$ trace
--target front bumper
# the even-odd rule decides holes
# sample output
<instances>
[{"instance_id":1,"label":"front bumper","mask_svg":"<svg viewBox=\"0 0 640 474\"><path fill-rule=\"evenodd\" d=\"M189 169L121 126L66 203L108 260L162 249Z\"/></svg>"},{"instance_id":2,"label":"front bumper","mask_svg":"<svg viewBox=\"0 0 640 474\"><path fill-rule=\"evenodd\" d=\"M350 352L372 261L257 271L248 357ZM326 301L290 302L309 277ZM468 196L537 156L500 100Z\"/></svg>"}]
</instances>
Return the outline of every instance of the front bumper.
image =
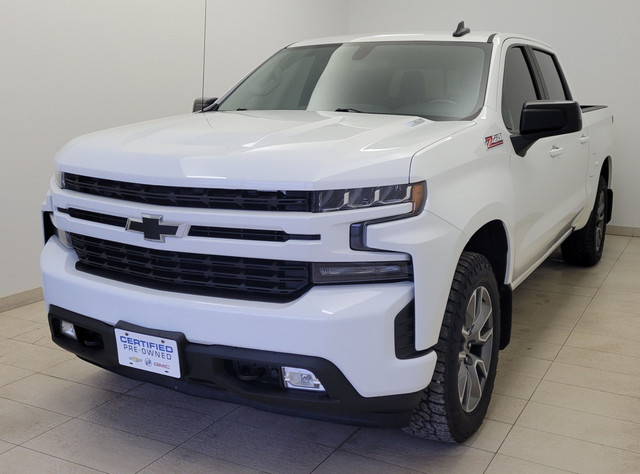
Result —
<instances>
[{"instance_id":1,"label":"front bumper","mask_svg":"<svg viewBox=\"0 0 640 474\"><path fill-rule=\"evenodd\" d=\"M422 392L367 398L360 395L349 382L342 372L332 363L322 358L217 345L196 344L188 342L181 344L180 356L183 370L181 379L172 378L119 365L113 326L51 304L49 311L49 322L54 342L85 360L109 370L134 379L152 383L190 394L246 404L259 408L311 417L372 426L407 426L413 409L419 403ZM314 372L322 381L326 392L319 393L283 389L274 376L281 366L303 367ZM79 334L77 341L61 335L60 327L61 320L73 323ZM242 374L243 368L252 369L256 374L257 368L264 369L264 376L252 378Z\"/></svg>"},{"instance_id":2,"label":"front bumper","mask_svg":"<svg viewBox=\"0 0 640 474\"><path fill-rule=\"evenodd\" d=\"M103 278L76 270L76 253L67 248L54 236L47 241L41 256L45 300L49 308L56 306L81 315L85 315L112 327L121 320L151 329L183 333L189 343L211 346L237 347L269 352L303 355L323 359L335 365L358 393L365 398L414 393L426 387L430 382L436 362L435 353L408 359L397 359L394 332L395 317L414 299L413 284L409 282L379 284L314 287L295 301L282 304L218 298L160 291Z\"/></svg>"}]
</instances>

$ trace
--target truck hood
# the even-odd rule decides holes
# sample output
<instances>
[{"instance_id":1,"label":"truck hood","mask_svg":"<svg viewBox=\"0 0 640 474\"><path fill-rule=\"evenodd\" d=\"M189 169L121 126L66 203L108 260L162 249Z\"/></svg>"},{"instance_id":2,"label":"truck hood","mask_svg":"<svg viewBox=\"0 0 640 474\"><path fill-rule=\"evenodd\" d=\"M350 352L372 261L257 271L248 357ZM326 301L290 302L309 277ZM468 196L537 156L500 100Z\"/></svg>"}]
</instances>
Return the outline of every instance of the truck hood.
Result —
<instances>
[{"instance_id":1,"label":"truck hood","mask_svg":"<svg viewBox=\"0 0 640 474\"><path fill-rule=\"evenodd\" d=\"M239 111L189 114L125 126L94 133L77 138L62 149L56 157L56 170L124 181L183 186L273 190L312 190L351 187L356 183L361 187L407 182L412 157L417 151L470 126L474 122L435 122L417 117L408 116L302 111Z\"/></svg>"}]
</instances>

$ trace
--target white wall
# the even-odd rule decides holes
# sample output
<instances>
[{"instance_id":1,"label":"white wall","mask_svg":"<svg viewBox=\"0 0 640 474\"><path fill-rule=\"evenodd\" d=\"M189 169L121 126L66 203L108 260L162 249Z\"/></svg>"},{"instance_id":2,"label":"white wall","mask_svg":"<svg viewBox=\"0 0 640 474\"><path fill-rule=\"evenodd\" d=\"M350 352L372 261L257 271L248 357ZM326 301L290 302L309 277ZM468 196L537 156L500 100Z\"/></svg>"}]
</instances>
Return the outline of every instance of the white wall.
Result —
<instances>
[{"instance_id":1,"label":"white wall","mask_svg":"<svg viewBox=\"0 0 640 474\"><path fill-rule=\"evenodd\" d=\"M201 91L204 0L175 2L167 0L123 0L97 1L50 0L35 2L20 0L0 0L0 297L28 290L41 285L37 258L43 243L39 211L51 175L53 154L68 140L80 134L125 123L188 111L193 100Z\"/></svg>"},{"instance_id":2,"label":"white wall","mask_svg":"<svg viewBox=\"0 0 640 474\"><path fill-rule=\"evenodd\" d=\"M39 208L51 177L53 155L67 141L80 134L122 124L191 111L192 101L202 93L205 0L50 0L38 2L19 0L0 0L0 298L41 286L38 259L42 244ZM208 0L207 63L207 94L221 94L236 79L277 49L299 39L345 32L347 4L339 0L246 0L233 2Z\"/></svg>"},{"instance_id":3,"label":"white wall","mask_svg":"<svg viewBox=\"0 0 640 474\"><path fill-rule=\"evenodd\" d=\"M233 2L218 0L209 0L207 12L206 82L205 95L215 97L222 95L247 73L280 49L294 42L309 38L346 34L348 3L342 0L248 0Z\"/></svg>"},{"instance_id":4,"label":"white wall","mask_svg":"<svg viewBox=\"0 0 640 474\"><path fill-rule=\"evenodd\" d=\"M614 213L611 225L640 228L640 163L635 143L638 134L640 103L640 67L637 36L637 0L540 0L532 1L502 0L349 0L349 32L358 34L370 32L428 30L442 30L453 31L461 19L474 31L505 31L521 33L549 43L557 50L575 99L584 104L607 104L612 108L615 119L614 194Z\"/></svg>"}]
</instances>

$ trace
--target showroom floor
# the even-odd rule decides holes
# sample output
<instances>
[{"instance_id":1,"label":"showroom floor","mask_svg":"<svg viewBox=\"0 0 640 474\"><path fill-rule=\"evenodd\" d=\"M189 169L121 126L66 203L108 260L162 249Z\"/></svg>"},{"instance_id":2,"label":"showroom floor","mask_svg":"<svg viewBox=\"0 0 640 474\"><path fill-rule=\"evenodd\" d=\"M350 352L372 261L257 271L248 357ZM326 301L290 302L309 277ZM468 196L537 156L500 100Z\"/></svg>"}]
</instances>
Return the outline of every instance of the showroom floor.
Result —
<instances>
[{"instance_id":1,"label":"showroom floor","mask_svg":"<svg viewBox=\"0 0 640 474\"><path fill-rule=\"evenodd\" d=\"M359 428L271 414L240 406L182 395L165 389L132 381L92 366L55 347L49 339L43 302L0 313L0 472L157 472L390 473L429 472L580 472L609 473L640 472L640 239L608 235L605 256L599 265L588 269L569 267L554 255L515 292L512 344L501 353L497 379L491 406L481 430L463 446L423 441L394 430Z\"/></svg>"}]
</instances>

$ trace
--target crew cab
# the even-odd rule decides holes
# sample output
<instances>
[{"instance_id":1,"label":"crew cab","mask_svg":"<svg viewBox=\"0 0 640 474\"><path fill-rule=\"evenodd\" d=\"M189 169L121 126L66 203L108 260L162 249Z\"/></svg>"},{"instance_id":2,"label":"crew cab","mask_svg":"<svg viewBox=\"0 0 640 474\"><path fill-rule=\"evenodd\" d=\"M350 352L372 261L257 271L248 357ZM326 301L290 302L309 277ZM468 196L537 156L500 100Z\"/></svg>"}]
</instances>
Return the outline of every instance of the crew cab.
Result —
<instances>
[{"instance_id":1,"label":"crew cab","mask_svg":"<svg viewBox=\"0 0 640 474\"><path fill-rule=\"evenodd\" d=\"M41 257L44 293L53 341L84 360L120 374L192 394L239 402L270 410L365 425L398 426L418 436L461 443L481 425L489 403L501 350L510 342L512 291L559 246L567 263L589 266L600 260L612 207L612 115L605 106L584 106L574 100L554 49L541 42L514 34L471 32L461 24L454 33L406 34L338 37L294 43L278 52L218 99L197 99L193 113L100 131L71 140L55 157L55 173L42 208L45 245Z\"/></svg>"}]
</instances>

